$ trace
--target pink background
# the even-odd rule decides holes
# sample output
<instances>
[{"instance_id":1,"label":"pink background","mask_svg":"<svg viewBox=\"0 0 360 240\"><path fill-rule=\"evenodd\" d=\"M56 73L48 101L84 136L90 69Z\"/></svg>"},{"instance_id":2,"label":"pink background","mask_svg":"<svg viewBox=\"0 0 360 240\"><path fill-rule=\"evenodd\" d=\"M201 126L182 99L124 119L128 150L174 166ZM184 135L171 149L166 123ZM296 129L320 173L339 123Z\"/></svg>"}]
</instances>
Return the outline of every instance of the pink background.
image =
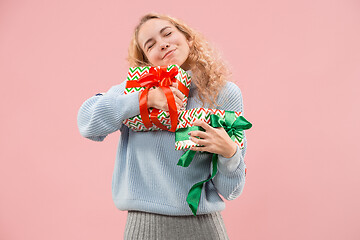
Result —
<instances>
[{"instance_id":1,"label":"pink background","mask_svg":"<svg viewBox=\"0 0 360 240\"><path fill-rule=\"evenodd\" d=\"M29 239L122 239L127 214L117 210L111 199L111 181L119 132L112 134L102 143L93 142L84 138L79 134L76 121L78 109L86 99L99 92L104 92L125 79L128 66L126 61L127 49L133 29L142 15L153 10L180 18L203 34L220 49L233 70L234 79L243 92L245 117L253 123L253 128L247 132L248 144L246 159L248 169L246 186L242 195L234 201L228 202L223 215L230 239L360 239L359 223L360 181L359 127L360 61L360 2L355 0L255 1L221 1L217 3L206 1L162 1L129 1L133 4L118 1L58 0L45 1L35 0L0 0L0 72L1 86L0 191L0 239L12 240Z\"/></svg>"}]
</instances>

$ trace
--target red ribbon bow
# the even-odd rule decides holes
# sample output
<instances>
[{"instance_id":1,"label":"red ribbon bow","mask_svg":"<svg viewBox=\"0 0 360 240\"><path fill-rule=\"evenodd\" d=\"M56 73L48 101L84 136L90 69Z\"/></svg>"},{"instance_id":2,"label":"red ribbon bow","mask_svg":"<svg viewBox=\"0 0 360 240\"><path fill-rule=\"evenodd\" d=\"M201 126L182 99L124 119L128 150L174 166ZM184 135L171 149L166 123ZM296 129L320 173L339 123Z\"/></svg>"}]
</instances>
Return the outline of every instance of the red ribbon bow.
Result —
<instances>
[{"instance_id":1,"label":"red ribbon bow","mask_svg":"<svg viewBox=\"0 0 360 240\"><path fill-rule=\"evenodd\" d=\"M160 110L154 108L149 119L149 112L147 106L147 95L150 88L155 87L160 87L163 91L167 99L168 106L170 115L171 127L169 130L170 131L175 133L178 121L178 115L174 96L170 88L170 85L178 80L174 77L178 74L178 68L172 68L168 73L166 65L159 67L151 67L148 73L144 75L136 81L143 87L147 87L140 93L140 98L139 102L140 108L140 114L143 121L144 125L148 128L152 127L152 123L164 130L168 130L166 126L160 123L160 121L156 118Z\"/></svg>"}]
</instances>

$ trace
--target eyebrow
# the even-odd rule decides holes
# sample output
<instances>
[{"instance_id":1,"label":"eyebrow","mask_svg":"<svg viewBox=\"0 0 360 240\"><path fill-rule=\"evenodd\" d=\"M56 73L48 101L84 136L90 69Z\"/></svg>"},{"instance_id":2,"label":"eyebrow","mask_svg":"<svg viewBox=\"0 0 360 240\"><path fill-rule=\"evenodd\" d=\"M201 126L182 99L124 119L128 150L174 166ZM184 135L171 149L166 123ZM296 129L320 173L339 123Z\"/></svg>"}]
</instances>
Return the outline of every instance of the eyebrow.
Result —
<instances>
[{"instance_id":1,"label":"eyebrow","mask_svg":"<svg viewBox=\"0 0 360 240\"><path fill-rule=\"evenodd\" d=\"M170 28L172 28L170 26L166 26L160 30L160 35L165 29ZM143 46L145 50L145 48L146 44L152 40L154 39L152 38L149 39L145 42Z\"/></svg>"}]
</instances>

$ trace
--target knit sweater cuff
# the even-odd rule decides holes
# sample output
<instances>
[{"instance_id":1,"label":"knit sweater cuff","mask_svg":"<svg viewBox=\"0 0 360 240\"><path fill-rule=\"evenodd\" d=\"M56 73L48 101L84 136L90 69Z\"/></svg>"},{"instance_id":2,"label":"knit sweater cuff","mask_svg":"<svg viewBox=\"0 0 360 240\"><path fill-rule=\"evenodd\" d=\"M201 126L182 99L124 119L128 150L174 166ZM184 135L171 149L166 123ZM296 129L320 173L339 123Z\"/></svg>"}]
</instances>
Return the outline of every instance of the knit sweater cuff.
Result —
<instances>
[{"instance_id":1,"label":"knit sweater cuff","mask_svg":"<svg viewBox=\"0 0 360 240\"><path fill-rule=\"evenodd\" d=\"M242 159L241 151L239 148L239 146L238 145L235 153L232 157L228 158L226 158L220 155L218 155L218 168L220 172L225 174L234 172L238 167Z\"/></svg>"}]
</instances>

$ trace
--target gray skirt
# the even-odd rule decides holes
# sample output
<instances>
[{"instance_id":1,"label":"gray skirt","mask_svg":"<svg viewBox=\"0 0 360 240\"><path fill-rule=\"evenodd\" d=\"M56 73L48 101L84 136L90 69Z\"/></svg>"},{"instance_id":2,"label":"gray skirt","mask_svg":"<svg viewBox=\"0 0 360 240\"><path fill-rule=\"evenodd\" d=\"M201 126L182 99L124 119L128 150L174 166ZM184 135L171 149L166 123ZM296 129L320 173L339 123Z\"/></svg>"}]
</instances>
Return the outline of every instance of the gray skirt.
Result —
<instances>
[{"instance_id":1,"label":"gray skirt","mask_svg":"<svg viewBox=\"0 0 360 240\"><path fill-rule=\"evenodd\" d=\"M197 240L229 240L221 214L222 213L218 212L203 215L193 216L172 216L136 211L128 211L127 220L125 228L124 237L125 240L134 240L138 239L145 240L174 240L178 239L185 240L183 239L190 240L192 239Z\"/></svg>"}]
</instances>

